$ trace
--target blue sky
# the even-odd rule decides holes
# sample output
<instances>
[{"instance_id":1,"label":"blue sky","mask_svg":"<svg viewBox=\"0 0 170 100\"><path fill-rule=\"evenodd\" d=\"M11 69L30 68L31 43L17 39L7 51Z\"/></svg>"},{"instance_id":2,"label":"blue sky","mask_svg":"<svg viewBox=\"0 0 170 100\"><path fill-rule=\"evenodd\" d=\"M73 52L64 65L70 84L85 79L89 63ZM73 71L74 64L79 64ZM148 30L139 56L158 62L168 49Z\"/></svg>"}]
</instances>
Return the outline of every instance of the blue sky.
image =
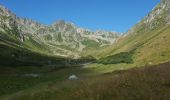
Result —
<instances>
[{"instance_id":1,"label":"blue sky","mask_svg":"<svg viewBox=\"0 0 170 100\"><path fill-rule=\"evenodd\" d=\"M0 4L5 6L11 10L19 16L29 18L48 25L54 23L55 21L63 19L69 22L72 22L78 26L85 28L87 28L93 30L101 29L102 30L114 31L121 32L125 32L134 25L151 11L160 1L161 0L0 0Z\"/></svg>"}]
</instances>

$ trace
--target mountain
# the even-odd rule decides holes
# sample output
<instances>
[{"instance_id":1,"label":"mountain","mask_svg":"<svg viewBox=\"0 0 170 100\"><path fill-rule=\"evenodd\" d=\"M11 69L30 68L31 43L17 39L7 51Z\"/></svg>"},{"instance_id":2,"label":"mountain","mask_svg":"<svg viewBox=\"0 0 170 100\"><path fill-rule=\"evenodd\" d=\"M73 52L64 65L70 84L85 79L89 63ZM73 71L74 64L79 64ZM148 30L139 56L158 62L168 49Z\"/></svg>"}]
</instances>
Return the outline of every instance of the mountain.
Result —
<instances>
[{"instance_id":1,"label":"mountain","mask_svg":"<svg viewBox=\"0 0 170 100\"><path fill-rule=\"evenodd\" d=\"M123 62L130 63L134 63L135 66L140 65L156 64L158 63L165 62L169 61L170 55L170 45L169 47L170 41L170 1L168 0L161 0L161 1L149 14L133 27L125 34L118 39L113 45L105 49L98 52L95 56L99 58L100 58L100 62L105 63L119 63Z\"/></svg>"},{"instance_id":2,"label":"mountain","mask_svg":"<svg viewBox=\"0 0 170 100\"><path fill-rule=\"evenodd\" d=\"M115 100L158 100L169 100L170 96L170 20L170 0L161 0L161 2L145 17L139 22L131 28L128 32L121 36L114 32L98 31L93 32L87 29L80 28L73 24L60 20L51 25L44 25L32 20L18 17L2 6L0 6L0 100ZM71 79L69 79L73 76L77 77Z\"/></svg>"},{"instance_id":3,"label":"mountain","mask_svg":"<svg viewBox=\"0 0 170 100\"><path fill-rule=\"evenodd\" d=\"M167 25L165 24L170 24L169 22L170 20L170 1L168 0L161 0L161 1L147 16L141 21L131 29L130 29L128 33L130 34L130 33L134 34L132 33L140 33L140 31L143 32L145 32L157 29L161 27L162 26Z\"/></svg>"},{"instance_id":4,"label":"mountain","mask_svg":"<svg viewBox=\"0 0 170 100\"><path fill-rule=\"evenodd\" d=\"M38 22L29 19L23 18L18 17L5 7L0 6L0 34L1 44L4 49L0 49L4 52L2 59L5 56L13 55L16 53L11 52L11 50L20 48L20 50L16 52L26 50L40 54L44 54L50 56L62 57L73 58L88 57L92 58L91 56L100 59L96 62L107 64L128 63L132 63L136 65L140 64L141 65L154 64L169 61L170 53L169 54L170 48L169 46L170 42L169 36L170 34L170 0L162 0L149 14L122 36L115 32L99 31L94 32L89 30L78 27L72 23L65 22L64 20L57 21L51 25L44 25ZM24 53L22 56L27 57Z\"/></svg>"},{"instance_id":5,"label":"mountain","mask_svg":"<svg viewBox=\"0 0 170 100\"><path fill-rule=\"evenodd\" d=\"M119 36L119 34L115 32L100 31L96 31L94 32L87 29L85 29L78 27L72 23L68 23L63 20L58 21L51 25L44 25L38 22L29 19L23 18L18 17L9 10L6 8L2 6L0 6L0 25L1 37L4 36L8 38L15 37L14 39L23 43L26 48L42 53L60 56L69 57L76 57L74 58L80 57L82 52L91 51L105 47L114 43L115 41Z\"/></svg>"}]
</instances>

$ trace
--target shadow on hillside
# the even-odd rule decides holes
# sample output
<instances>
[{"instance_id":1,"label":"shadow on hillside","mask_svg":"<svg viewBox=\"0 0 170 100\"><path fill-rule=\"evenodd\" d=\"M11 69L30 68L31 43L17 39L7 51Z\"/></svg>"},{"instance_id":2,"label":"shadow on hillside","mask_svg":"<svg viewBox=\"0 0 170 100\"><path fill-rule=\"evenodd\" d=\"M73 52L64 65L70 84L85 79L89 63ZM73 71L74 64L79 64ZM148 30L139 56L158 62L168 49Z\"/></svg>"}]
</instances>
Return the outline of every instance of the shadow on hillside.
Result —
<instances>
[{"instance_id":1,"label":"shadow on hillside","mask_svg":"<svg viewBox=\"0 0 170 100\"><path fill-rule=\"evenodd\" d=\"M23 48L20 47L16 48L9 46L0 44L0 66L12 66L10 67L19 66L35 66L39 67L44 66L53 66L64 67L81 66L82 64L90 62L95 61L95 58L89 56L78 59L67 58L56 56L47 56L49 55L42 54Z\"/></svg>"},{"instance_id":2,"label":"shadow on hillside","mask_svg":"<svg viewBox=\"0 0 170 100\"><path fill-rule=\"evenodd\" d=\"M108 64L114 64L125 63L129 64L133 63L133 61L132 57L134 53L135 52L121 52L119 53L114 55L108 56L104 58L99 59L96 63L99 63L107 65Z\"/></svg>"}]
</instances>

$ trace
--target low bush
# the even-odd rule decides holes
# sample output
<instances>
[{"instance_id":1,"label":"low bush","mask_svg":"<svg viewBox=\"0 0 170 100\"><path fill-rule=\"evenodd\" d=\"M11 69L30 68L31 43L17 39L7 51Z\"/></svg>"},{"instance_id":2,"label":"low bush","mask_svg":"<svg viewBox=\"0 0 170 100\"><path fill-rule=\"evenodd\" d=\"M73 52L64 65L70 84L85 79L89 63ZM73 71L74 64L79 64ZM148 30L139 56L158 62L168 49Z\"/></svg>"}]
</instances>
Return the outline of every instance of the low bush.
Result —
<instances>
[{"instance_id":1,"label":"low bush","mask_svg":"<svg viewBox=\"0 0 170 100\"><path fill-rule=\"evenodd\" d=\"M100 59L96 62L98 63L107 64L112 64L125 63L129 63L127 64L132 63L133 63L133 59L132 58L133 52L122 52L111 56L109 56L105 58Z\"/></svg>"}]
</instances>

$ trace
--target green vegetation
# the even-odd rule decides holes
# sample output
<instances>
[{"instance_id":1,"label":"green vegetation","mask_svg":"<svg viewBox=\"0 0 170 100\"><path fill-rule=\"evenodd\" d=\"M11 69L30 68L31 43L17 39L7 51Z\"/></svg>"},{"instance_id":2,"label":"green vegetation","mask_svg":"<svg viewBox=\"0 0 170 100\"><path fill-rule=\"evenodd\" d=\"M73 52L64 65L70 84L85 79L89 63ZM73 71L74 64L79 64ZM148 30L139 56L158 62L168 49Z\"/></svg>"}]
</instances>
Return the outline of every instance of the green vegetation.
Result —
<instances>
[{"instance_id":1,"label":"green vegetation","mask_svg":"<svg viewBox=\"0 0 170 100\"><path fill-rule=\"evenodd\" d=\"M54 66L54 65L60 68L60 67L77 66L82 65L80 64L93 61L95 60L88 57L78 59L66 58L58 56L55 56L49 53L51 52L46 44L41 43L38 42L29 35L27 35L28 40L22 42L14 35L9 35L4 32L0 32L0 53L0 62L1 66ZM35 36L34 38L36 38Z\"/></svg>"},{"instance_id":2,"label":"green vegetation","mask_svg":"<svg viewBox=\"0 0 170 100\"><path fill-rule=\"evenodd\" d=\"M49 60L50 61L52 65L53 64L57 61L59 62L64 64L66 62L62 61L63 60L65 60L61 58L61 59L62 60L57 59L59 60L56 59L56 57L52 57L41 54L27 50L24 48L18 48L20 47L16 48L7 46L1 44L0 47L1 47L0 52L1 52L0 55L0 61L1 65L7 65L5 66L9 65L8 66L12 65L13 66L28 65L35 65L39 66L48 65Z\"/></svg>"},{"instance_id":3,"label":"green vegetation","mask_svg":"<svg viewBox=\"0 0 170 100\"><path fill-rule=\"evenodd\" d=\"M167 37L170 37L170 26L166 26L162 27L159 27L161 28L157 29L143 33L130 34L125 37L121 39L115 44L114 45L100 51L94 55L92 55L103 60L109 56L113 56L122 52L129 52L133 50L135 51L132 53L132 57L134 64L135 65L139 65L143 66L147 65L151 62L153 64L157 64L169 61L170 55L170 53L167 51L170 51L170 45L169 47L170 41L170 39ZM158 52L159 50L159 54ZM162 56L163 55L165 56Z\"/></svg>"},{"instance_id":4,"label":"green vegetation","mask_svg":"<svg viewBox=\"0 0 170 100\"><path fill-rule=\"evenodd\" d=\"M85 68L75 67L71 68L61 69L60 70L48 67L39 67L41 68L33 67L18 67L14 68L10 67L1 67L0 81L1 99L16 100L48 100L88 100L106 100L119 99L123 100L140 99L169 99L170 88L169 67L170 63L166 63L160 65L143 68L136 68L128 70L116 71L102 74L102 73L95 72L90 68ZM73 73L75 74L80 78L77 80L68 80L68 76ZM25 75L30 73L41 75L37 77L25 76Z\"/></svg>"},{"instance_id":5,"label":"green vegetation","mask_svg":"<svg viewBox=\"0 0 170 100\"><path fill-rule=\"evenodd\" d=\"M76 73L76 75L81 76L82 74L85 75L84 73L90 73L90 71L82 69L79 67L70 67L64 68L64 66L63 65L62 69L57 67L58 66L45 66L39 67L35 66L31 66L13 67L7 67L1 66L0 69L0 97L7 95L10 95L14 93L18 92L22 90L26 90L33 87L42 86L57 82L59 82L59 83L64 80L67 79L68 76L74 73ZM38 75L39 76L34 76L34 75Z\"/></svg>"},{"instance_id":6,"label":"green vegetation","mask_svg":"<svg viewBox=\"0 0 170 100\"><path fill-rule=\"evenodd\" d=\"M2 67L2 65L5 66L12 66L10 65L15 66L45 66L50 65L48 66L54 65L60 67L65 67L69 65L70 66L80 66L78 65L84 63L94 61L94 59L87 57L89 58L75 59L67 58L52 56L50 56L38 53L28 50L27 50L24 48L18 48L20 47L16 48L10 47L0 44L1 49L0 50L1 54L0 52L0 62Z\"/></svg>"},{"instance_id":7,"label":"green vegetation","mask_svg":"<svg viewBox=\"0 0 170 100\"><path fill-rule=\"evenodd\" d=\"M49 29L52 34L44 35L43 33L40 37L35 34L24 34L24 41L22 41L18 28L15 25L10 28L5 24L0 26L0 100L73 100L114 100L112 99L121 100L149 100L147 99L156 100L169 100L170 96L170 48L170 27L167 21L168 11L164 9L162 11L162 5L159 4L151 13L129 31L126 36L123 36L111 46L105 46L101 43L107 44L107 41L98 38L98 41L87 39L83 37L82 40L79 40L72 38L73 33L67 34L67 39L63 38L61 32L54 34L55 30L53 28ZM86 46L82 52L78 52L75 48L80 46L79 42ZM78 78L72 81L68 78L72 75L76 75ZM2 16L3 20L12 20L12 17ZM69 31L72 26L68 26L67 31ZM155 15L155 17L151 20L150 16ZM76 58L73 57L78 57L77 53L82 57ZM65 53L69 57L63 57ZM56 56L57 54L61 54L61 56ZM160 13L156 12L160 10ZM86 34L91 34L87 32Z\"/></svg>"},{"instance_id":8,"label":"green vegetation","mask_svg":"<svg viewBox=\"0 0 170 100\"><path fill-rule=\"evenodd\" d=\"M122 52L111 56L109 56L105 58L103 58L98 61L97 62L97 63L108 64L113 64L126 63L133 63L133 61L132 57L133 53L129 52Z\"/></svg>"},{"instance_id":9,"label":"green vegetation","mask_svg":"<svg viewBox=\"0 0 170 100\"><path fill-rule=\"evenodd\" d=\"M87 49L94 48L92 49L96 48L99 48L100 44L99 43L92 40L87 40L89 39L85 40L81 43L87 46Z\"/></svg>"},{"instance_id":10,"label":"green vegetation","mask_svg":"<svg viewBox=\"0 0 170 100\"><path fill-rule=\"evenodd\" d=\"M28 48L33 51L42 53L46 54L50 54L51 52L48 48L48 46L44 43L40 42L40 43L33 38L34 37L28 36L29 40L25 40L23 44L25 48Z\"/></svg>"}]
</instances>

